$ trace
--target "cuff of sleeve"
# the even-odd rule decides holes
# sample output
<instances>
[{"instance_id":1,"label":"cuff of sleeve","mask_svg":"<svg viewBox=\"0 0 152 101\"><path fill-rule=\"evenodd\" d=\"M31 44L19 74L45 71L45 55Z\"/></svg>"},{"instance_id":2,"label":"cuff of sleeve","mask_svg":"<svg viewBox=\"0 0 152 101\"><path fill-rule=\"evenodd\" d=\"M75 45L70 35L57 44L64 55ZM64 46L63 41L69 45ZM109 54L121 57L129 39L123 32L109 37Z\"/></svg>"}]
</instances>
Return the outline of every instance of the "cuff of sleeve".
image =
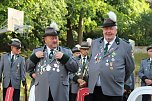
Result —
<instances>
[{"instance_id":1,"label":"cuff of sleeve","mask_svg":"<svg viewBox=\"0 0 152 101\"><path fill-rule=\"evenodd\" d=\"M130 91L130 87L128 85L124 85L124 89L128 91L129 89Z\"/></svg>"},{"instance_id":2,"label":"cuff of sleeve","mask_svg":"<svg viewBox=\"0 0 152 101\"><path fill-rule=\"evenodd\" d=\"M142 80L145 84L145 79L149 79L145 76L144 77L143 75Z\"/></svg>"},{"instance_id":3,"label":"cuff of sleeve","mask_svg":"<svg viewBox=\"0 0 152 101\"><path fill-rule=\"evenodd\" d=\"M22 85L25 86L26 85L26 81L22 81Z\"/></svg>"},{"instance_id":4,"label":"cuff of sleeve","mask_svg":"<svg viewBox=\"0 0 152 101\"><path fill-rule=\"evenodd\" d=\"M37 59L36 54L32 54L30 58L31 61L35 64L37 64L39 62L40 58L38 58Z\"/></svg>"},{"instance_id":5,"label":"cuff of sleeve","mask_svg":"<svg viewBox=\"0 0 152 101\"><path fill-rule=\"evenodd\" d=\"M68 56L69 55L63 54L62 58L58 60L63 64L67 64L65 63L71 58Z\"/></svg>"},{"instance_id":6,"label":"cuff of sleeve","mask_svg":"<svg viewBox=\"0 0 152 101\"><path fill-rule=\"evenodd\" d=\"M0 78L0 84L2 82L2 78Z\"/></svg>"},{"instance_id":7,"label":"cuff of sleeve","mask_svg":"<svg viewBox=\"0 0 152 101\"><path fill-rule=\"evenodd\" d=\"M77 81L79 78L80 77L76 75L73 77L73 81L79 83Z\"/></svg>"},{"instance_id":8,"label":"cuff of sleeve","mask_svg":"<svg viewBox=\"0 0 152 101\"><path fill-rule=\"evenodd\" d=\"M35 74L34 70L33 72L29 73L29 75L32 79L33 78L32 75L34 72Z\"/></svg>"}]
</instances>

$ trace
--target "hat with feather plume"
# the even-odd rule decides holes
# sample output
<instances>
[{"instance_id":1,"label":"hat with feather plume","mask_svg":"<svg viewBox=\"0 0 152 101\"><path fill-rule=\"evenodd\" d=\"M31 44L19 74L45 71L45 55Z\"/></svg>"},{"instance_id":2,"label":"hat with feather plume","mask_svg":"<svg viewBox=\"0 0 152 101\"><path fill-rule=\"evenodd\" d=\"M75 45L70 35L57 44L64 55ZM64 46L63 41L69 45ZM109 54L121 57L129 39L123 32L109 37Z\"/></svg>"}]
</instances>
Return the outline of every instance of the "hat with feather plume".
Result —
<instances>
[{"instance_id":1,"label":"hat with feather plume","mask_svg":"<svg viewBox=\"0 0 152 101\"><path fill-rule=\"evenodd\" d=\"M45 33L43 37L50 36L58 36L59 34L58 29L59 31L58 26L55 22L52 22L49 27L48 26L45 30Z\"/></svg>"},{"instance_id":2,"label":"hat with feather plume","mask_svg":"<svg viewBox=\"0 0 152 101\"><path fill-rule=\"evenodd\" d=\"M102 27L102 28L107 27L117 26L117 17L115 13L111 11L107 13L109 18L107 18L105 19L103 24Z\"/></svg>"}]
</instances>

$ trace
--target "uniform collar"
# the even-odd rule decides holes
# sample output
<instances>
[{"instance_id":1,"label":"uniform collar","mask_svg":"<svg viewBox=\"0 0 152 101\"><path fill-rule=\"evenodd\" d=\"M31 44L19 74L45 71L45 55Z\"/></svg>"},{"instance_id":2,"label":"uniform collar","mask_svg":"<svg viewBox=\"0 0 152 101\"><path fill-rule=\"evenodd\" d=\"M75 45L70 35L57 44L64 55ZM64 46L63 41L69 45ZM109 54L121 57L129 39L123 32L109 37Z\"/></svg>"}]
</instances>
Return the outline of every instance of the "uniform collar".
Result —
<instances>
[{"instance_id":1,"label":"uniform collar","mask_svg":"<svg viewBox=\"0 0 152 101\"><path fill-rule=\"evenodd\" d=\"M13 54L12 50L11 52L11 57L14 55L14 57L17 55L14 54Z\"/></svg>"},{"instance_id":2,"label":"uniform collar","mask_svg":"<svg viewBox=\"0 0 152 101\"><path fill-rule=\"evenodd\" d=\"M86 60L87 58L87 54L84 58L81 54L81 59L85 58Z\"/></svg>"},{"instance_id":3,"label":"uniform collar","mask_svg":"<svg viewBox=\"0 0 152 101\"><path fill-rule=\"evenodd\" d=\"M118 45L120 44L120 40L118 36L117 35L114 41L116 42L117 46ZM98 42L102 43L104 41L104 37L101 37L101 40Z\"/></svg>"},{"instance_id":4,"label":"uniform collar","mask_svg":"<svg viewBox=\"0 0 152 101\"><path fill-rule=\"evenodd\" d=\"M111 41L110 40L109 45L112 45L114 42L116 38L116 37ZM108 43L106 39L104 37L104 43L107 44Z\"/></svg>"}]
</instances>

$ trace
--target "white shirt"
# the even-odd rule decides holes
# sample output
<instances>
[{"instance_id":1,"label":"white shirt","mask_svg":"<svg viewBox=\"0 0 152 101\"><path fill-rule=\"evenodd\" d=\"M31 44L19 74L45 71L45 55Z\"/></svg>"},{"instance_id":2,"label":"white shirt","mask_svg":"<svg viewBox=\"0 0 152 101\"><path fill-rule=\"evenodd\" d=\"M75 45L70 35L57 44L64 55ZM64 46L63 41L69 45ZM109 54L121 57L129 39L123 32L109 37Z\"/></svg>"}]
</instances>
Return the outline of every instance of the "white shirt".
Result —
<instances>
[{"instance_id":1,"label":"white shirt","mask_svg":"<svg viewBox=\"0 0 152 101\"><path fill-rule=\"evenodd\" d=\"M116 38L116 35L115 38L110 42L109 42L108 49L108 51L114 42ZM108 44L108 42L104 37L104 47L105 49L107 42Z\"/></svg>"},{"instance_id":2,"label":"white shirt","mask_svg":"<svg viewBox=\"0 0 152 101\"><path fill-rule=\"evenodd\" d=\"M11 50L11 60L13 55L14 55L14 59L12 60L15 60L16 55L13 54Z\"/></svg>"},{"instance_id":3,"label":"white shirt","mask_svg":"<svg viewBox=\"0 0 152 101\"><path fill-rule=\"evenodd\" d=\"M46 48L47 46L47 51L48 55L48 57L51 51L49 50L51 50L47 45ZM54 49L53 48L53 50L54 50ZM53 52L54 54L54 51Z\"/></svg>"}]
</instances>

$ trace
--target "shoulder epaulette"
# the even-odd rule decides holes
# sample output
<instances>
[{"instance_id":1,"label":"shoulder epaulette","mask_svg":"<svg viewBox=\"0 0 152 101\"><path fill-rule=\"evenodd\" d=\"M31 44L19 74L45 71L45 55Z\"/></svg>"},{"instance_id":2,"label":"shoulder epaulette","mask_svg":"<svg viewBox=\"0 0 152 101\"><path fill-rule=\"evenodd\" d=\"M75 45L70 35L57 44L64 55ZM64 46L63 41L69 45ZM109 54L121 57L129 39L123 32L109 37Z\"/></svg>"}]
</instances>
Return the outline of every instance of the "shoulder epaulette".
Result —
<instances>
[{"instance_id":1,"label":"shoulder epaulette","mask_svg":"<svg viewBox=\"0 0 152 101\"><path fill-rule=\"evenodd\" d=\"M35 49L42 48L40 47L36 47Z\"/></svg>"},{"instance_id":2,"label":"shoulder epaulette","mask_svg":"<svg viewBox=\"0 0 152 101\"><path fill-rule=\"evenodd\" d=\"M6 54L8 52L1 52L0 55L1 57L2 54Z\"/></svg>"},{"instance_id":3,"label":"shoulder epaulette","mask_svg":"<svg viewBox=\"0 0 152 101\"><path fill-rule=\"evenodd\" d=\"M70 49L69 47L62 46L63 48Z\"/></svg>"},{"instance_id":4,"label":"shoulder epaulette","mask_svg":"<svg viewBox=\"0 0 152 101\"><path fill-rule=\"evenodd\" d=\"M100 44L101 43L102 43L104 39L102 36L100 39ZM95 39L99 39L100 38L97 38Z\"/></svg>"},{"instance_id":5,"label":"shoulder epaulette","mask_svg":"<svg viewBox=\"0 0 152 101\"><path fill-rule=\"evenodd\" d=\"M122 39L122 40L129 44L130 42L123 38Z\"/></svg>"},{"instance_id":6,"label":"shoulder epaulette","mask_svg":"<svg viewBox=\"0 0 152 101\"><path fill-rule=\"evenodd\" d=\"M23 54L20 54L20 56L23 56L21 57L27 58L27 55Z\"/></svg>"},{"instance_id":7,"label":"shoulder epaulette","mask_svg":"<svg viewBox=\"0 0 152 101\"><path fill-rule=\"evenodd\" d=\"M147 58L143 58L142 60L147 60Z\"/></svg>"}]
</instances>

